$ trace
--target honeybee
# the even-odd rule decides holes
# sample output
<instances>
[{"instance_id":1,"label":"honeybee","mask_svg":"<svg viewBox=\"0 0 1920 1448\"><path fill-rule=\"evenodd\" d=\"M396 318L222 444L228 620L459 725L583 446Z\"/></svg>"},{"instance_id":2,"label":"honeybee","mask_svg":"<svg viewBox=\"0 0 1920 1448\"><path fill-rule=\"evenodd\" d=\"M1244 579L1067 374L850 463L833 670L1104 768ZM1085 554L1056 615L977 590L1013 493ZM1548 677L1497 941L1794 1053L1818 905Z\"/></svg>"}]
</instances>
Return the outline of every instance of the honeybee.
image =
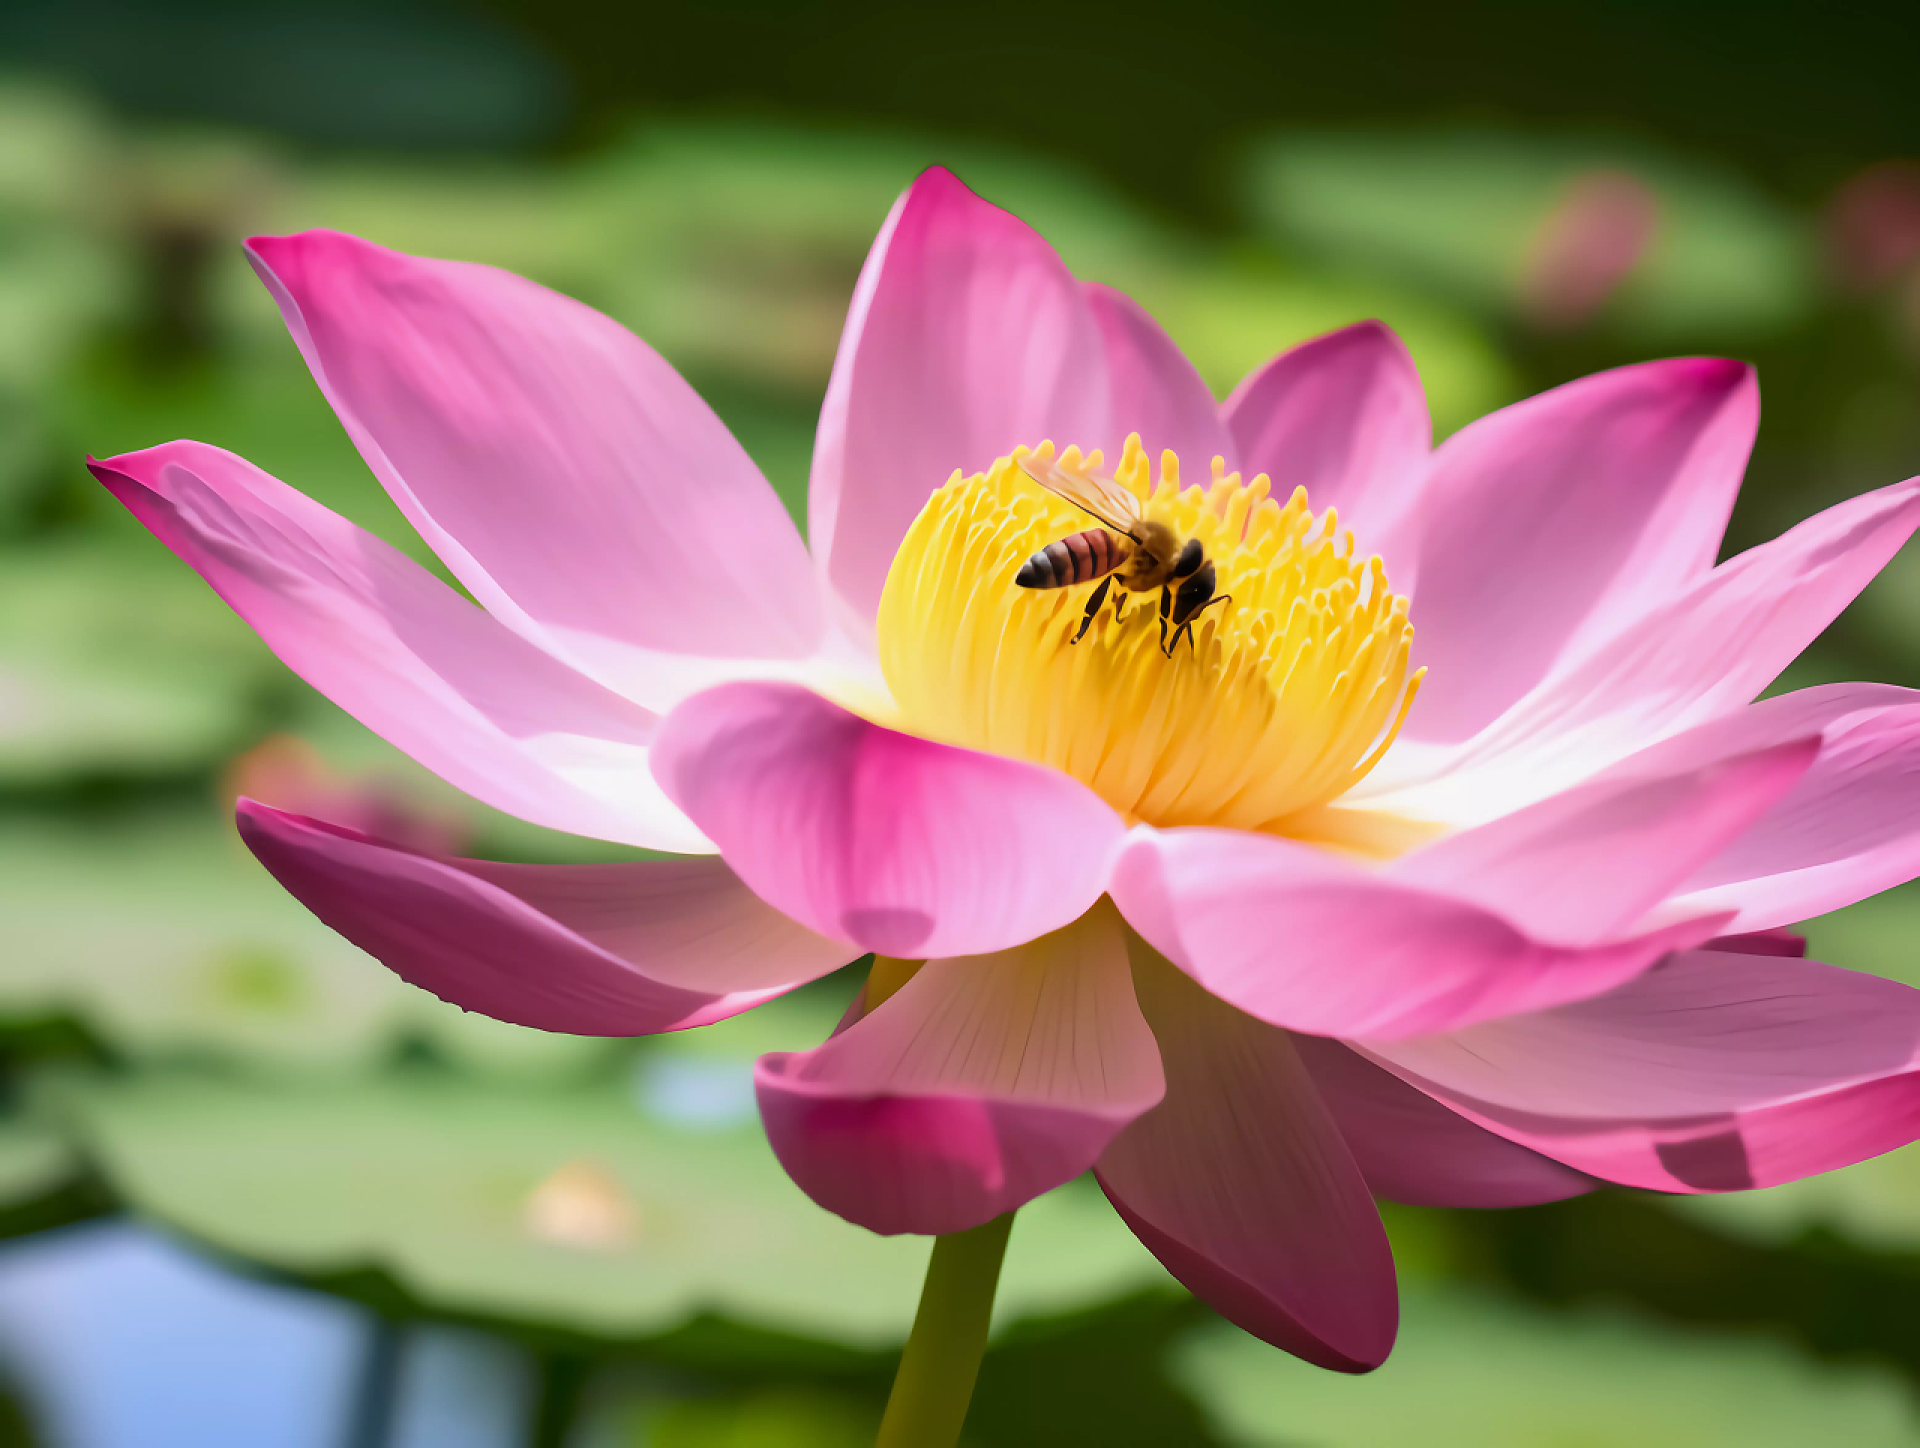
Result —
<instances>
[{"instance_id":1,"label":"honeybee","mask_svg":"<svg viewBox=\"0 0 1920 1448\"><path fill-rule=\"evenodd\" d=\"M1138 497L1116 480L1087 469L1068 469L1053 461L1027 456L1018 461L1022 472L1033 481L1104 524L1049 544L1026 559L1014 578L1017 586L1033 589L1062 588L1101 579L1070 642L1077 644L1096 618L1116 579L1124 592L1113 597L1116 622L1123 616L1124 593L1161 592L1159 618L1161 651L1169 658L1184 633L1192 650L1192 623L1204 609L1231 600L1231 594L1216 595L1216 570L1197 538L1182 539L1167 523L1147 518Z\"/></svg>"}]
</instances>

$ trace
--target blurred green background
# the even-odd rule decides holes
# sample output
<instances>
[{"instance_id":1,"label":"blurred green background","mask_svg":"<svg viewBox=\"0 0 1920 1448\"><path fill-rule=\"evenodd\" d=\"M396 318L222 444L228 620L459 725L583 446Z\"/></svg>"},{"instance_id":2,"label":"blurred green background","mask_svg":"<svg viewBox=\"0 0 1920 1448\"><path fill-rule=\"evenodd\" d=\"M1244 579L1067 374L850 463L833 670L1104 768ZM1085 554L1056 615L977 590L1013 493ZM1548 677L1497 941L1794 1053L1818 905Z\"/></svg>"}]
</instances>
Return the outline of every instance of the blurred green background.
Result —
<instances>
[{"instance_id":1,"label":"blurred green background","mask_svg":"<svg viewBox=\"0 0 1920 1448\"><path fill-rule=\"evenodd\" d=\"M329 225L414 251L502 264L578 296L635 328L697 383L801 517L812 426L857 266L893 195L935 159L1042 229L1080 274L1127 289L1156 313L1218 390L1291 342L1367 316L1398 327L1421 365L1440 430L1597 367L1691 351L1757 362L1766 416L1728 548L1745 547L1840 497L1920 472L1920 127L1912 8L1587 5L981 4L959 9L773 2L246 5L18 1L0 14L0 1233L0 1444L400 1448L850 1448L868 1442L917 1290L925 1243L872 1238L813 1208L776 1168L755 1125L747 1069L754 1054L817 1040L855 986L835 977L768 1011L682 1038L636 1043L551 1038L463 1015L400 983L286 899L236 843L226 811L236 790L339 818L377 815L468 853L539 861L614 854L495 815L448 791L313 695L90 481L78 461L185 435L232 448L424 559L322 402L237 248L245 234ZM1223 1325L1173 1285L1082 1182L1022 1212L968 1443L1299 1447L1920 1444L1920 1151L1791 1188L1704 1201L1615 1193L1506 1214L1387 1209L1407 1299L1401 1345L1385 1370L1358 1381L1313 1371ZM1903 555L1786 681L1920 678L1920 560ZM1819 958L1920 983L1920 895L1908 889L1807 926Z\"/></svg>"}]
</instances>

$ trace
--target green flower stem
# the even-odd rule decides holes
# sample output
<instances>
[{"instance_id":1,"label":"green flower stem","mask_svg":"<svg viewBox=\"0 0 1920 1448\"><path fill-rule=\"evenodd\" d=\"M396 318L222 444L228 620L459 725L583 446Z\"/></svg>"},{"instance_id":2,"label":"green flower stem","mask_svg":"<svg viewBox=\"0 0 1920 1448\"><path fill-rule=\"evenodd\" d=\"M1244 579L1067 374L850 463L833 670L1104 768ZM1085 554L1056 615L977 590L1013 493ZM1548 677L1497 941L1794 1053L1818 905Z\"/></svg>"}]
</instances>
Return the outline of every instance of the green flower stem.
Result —
<instances>
[{"instance_id":1,"label":"green flower stem","mask_svg":"<svg viewBox=\"0 0 1920 1448\"><path fill-rule=\"evenodd\" d=\"M977 1228L936 1238L914 1324L902 1355L875 1448L955 1448L968 1409L988 1335L991 1310L1013 1217L1009 1212Z\"/></svg>"}]
</instances>

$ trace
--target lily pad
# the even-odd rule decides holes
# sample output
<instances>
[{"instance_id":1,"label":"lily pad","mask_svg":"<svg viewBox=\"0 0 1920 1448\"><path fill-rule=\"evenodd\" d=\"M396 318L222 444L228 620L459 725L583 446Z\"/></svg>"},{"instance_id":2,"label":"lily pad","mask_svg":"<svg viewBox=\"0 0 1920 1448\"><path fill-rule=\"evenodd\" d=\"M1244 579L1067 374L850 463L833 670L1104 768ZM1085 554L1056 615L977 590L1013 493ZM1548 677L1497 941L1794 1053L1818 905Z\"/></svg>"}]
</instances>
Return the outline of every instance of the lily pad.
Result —
<instances>
[{"instance_id":1,"label":"lily pad","mask_svg":"<svg viewBox=\"0 0 1920 1448\"><path fill-rule=\"evenodd\" d=\"M363 1064L390 1050L403 1022L409 988L309 915L252 860L232 832L211 817L157 817L112 827L14 821L0 828L0 912L9 922L9 947L0 963L0 1013L17 1020L64 1015L78 1019L113 1051L137 1059L206 1055L272 1067Z\"/></svg>"},{"instance_id":2,"label":"lily pad","mask_svg":"<svg viewBox=\"0 0 1920 1448\"><path fill-rule=\"evenodd\" d=\"M362 461L319 391L237 244L210 262L217 280L245 296L248 325L231 327L216 354L162 370L111 353L91 358L66 378L59 399L59 422L71 453L104 457L152 446L172 438L189 438L228 449L372 532L446 578L446 574ZM115 500L76 469L76 487L92 529L148 556L150 568L163 565L220 616L231 613L186 566L173 559Z\"/></svg>"},{"instance_id":3,"label":"lily pad","mask_svg":"<svg viewBox=\"0 0 1920 1448\"><path fill-rule=\"evenodd\" d=\"M1132 289L1176 340L1217 395L1224 397L1246 374L1296 343L1359 321L1384 320L1400 334L1416 361L1438 437L1517 397L1519 388L1514 372L1480 327L1460 314L1405 288L1283 264L1275 258L1258 252L1218 258L1141 278Z\"/></svg>"},{"instance_id":4,"label":"lily pad","mask_svg":"<svg viewBox=\"0 0 1920 1448\"><path fill-rule=\"evenodd\" d=\"M255 690L274 663L264 646L190 574L154 549L136 552L78 540L0 553L0 784L41 783L75 773L173 771L203 765L235 746L247 728Z\"/></svg>"},{"instance_id":5,"label":"lily pad","mask_svg":"<svg viewBox=\"0 0 1920 1448\"><path fill-rule=\"evenodd\" d=\"M389 1059L406 1041L424 1038L458 1061L478 1068L522 1074L574 1073L607 1055L608 1042L536 1032L468 1015L403 982L310 915L252 859L226 821L210 812L151 815L109 826L17 819L0 825L0 917L7 920L7 950L0 953L0 1018L23 1022L59 1016L76 1020L115 1054L143 1063L189 1058L220 1062L264 1073L356 1070Z\"/></svg>"},{"instance_id":6,"label":"lily pad","mask_svg":"<svg viewBox=\"0 0 1920 1448\"><path fill-rule=\"evenodd\" d=\"M724 123L651 123L563 170L490 164L460 167L354 163L315 169L287 192L278 226L339 226L404 250L482 261L524 273L587 301L635 329L679 366L817 394L825 381L861 262L895 198L925 166L944 161L994 200L1018 210L1057 243L1073 264L1099 276L1167 250L1167 235L1119 197L1074 169L976 145L958 146L899 134Z\"/></svg>"},{"instance_id":7,"label":"lily pad","mask_svg":"<svg viewBox=\"0 0 1920 1448\"><path fill-rule=\"evenodd\" d=\"M72 1140L49 1123L17 1116L0 1119L0 1218L20 1204L44 1198L72 1184L82 1171L82 1161Z\"/></svg>"},{"instance_id":8,"label":"lily pad","mask_svg":"<svg viewBox=\"0 0 1920 1448\"><path fill-rule=\"evenodd\" d=\"M1270 233L1315 257L1415 282L1493 311L1515 313L1525 310L1529 269L1558 211L1576 203L1584 183L1623 186L1643 196L1649 223L1644 243L1595 320L1641 341L1724 334L1761 335L1796 322L1812 302L1815 277L1809 240L1797 222L1742 179L1715 166L1605 139L1535 136L1480 130L1451 132L1302 134L1276 137L1255 150L1245 172L1249 208ZM1609 228L1595 218L1596 237Z\"/></svg>"},{"instance_id":9,"label":"lily pad","mask_svg":"<svg viewBox=\"0 0 1920 1448\"><path fill-rule=\"evenodd\" d=\"M17 526L35 494L62 461L48 418L65 367L103 323L123 312L132 289L130 271L100 224L99 186L107 170L108 132L101 115L64 90L49 85L0 76L0 529Z\"/></svg>"},{"instance_id":10,"label":"lily pad","mask_svg":"<svg viewBox=\"0 0 1920 1448\"><path fill-rule=\"evenodd\" d=\"M1816 1442L1845 1442L1853 1448L1912 1448L1920 1443L1920 1420L1900 1379L1892 1370L1819 1364L1764 1336L1686 1331L1619 1313L1555 1314L1458 1286L1403 1284L1403 1317L1398 1345L1384 1368L1357 1379L1321 1372L1222 1325L1201 1329L1178 1348L1174 1368L1228 1441L1249 1448L1310 1443L1319 1448L1374 1448L1387 1443L1431 1448L1797 1448Z\"/></svg>"},{"instance_id":11,"label":"lily pad","mask_svg":"<svg viewBox=\"0 0 1920 1448\"><path fill-rule=\"evenodd\" d=\"M62 1098L91 1157L114 1189L139 1210L226 1252L323 1285L384 1273L419 1311L630 1343L658 1338L714 1317L777 1335L876 1351L898 1344L910 1323L929 1246L925 1238L879 1238L814 1207L784 1175L755 1122L719 1125L663 1121L625 1081L558 1089L509 1088L454 1073L414 1069L332 1084L242 1082L181 1072L69 1085ZM1167 1279L1089 1186L1079 1184L1028 1207L1016 1227L1001 1306L1002 1320L1089 1305Z\"/></svg>"},{"instance_id":12,"label":"lily pad","mask_svg":"<svg viewBox=\"0 0 1920 1448\"><path fill-rule=\"evenodd\" d=\"M649 228L650 250L632 245L622 255L649 258L621 273L622 294L608 309L689 362L818 385L823 382L860 262L896 194L926 165L946 163L986 198L1017 213L1056 246L1076 274L1130 292L1154 313L1221 396L1252 368L1298 341L1356 320L1381 317L1403 331L1423 370L1443 432L1507 400L1513 383L1503 362L1474 324L1430 299L1374 283L1279 264L1271 255L1229 253L1192 233L1155 223L1119 195L1072 169L975 146L955 147L892 137L806 136L733 125L643 131L628 147L601 159L592 172L634 224ZM783 337L786 370L713 351L744 339L766 349Z\"/></svg>"}]
</instances>

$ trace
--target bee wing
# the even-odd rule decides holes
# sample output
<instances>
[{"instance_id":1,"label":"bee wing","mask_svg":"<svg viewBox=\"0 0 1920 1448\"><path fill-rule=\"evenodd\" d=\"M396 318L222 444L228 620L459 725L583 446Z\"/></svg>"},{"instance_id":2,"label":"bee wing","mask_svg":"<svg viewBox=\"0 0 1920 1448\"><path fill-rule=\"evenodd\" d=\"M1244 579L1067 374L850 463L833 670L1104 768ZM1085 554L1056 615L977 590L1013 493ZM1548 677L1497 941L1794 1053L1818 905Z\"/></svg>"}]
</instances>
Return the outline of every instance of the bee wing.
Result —
<instances>
[{"instance_id":1,"label":"bee wing","mask_svg":"<svg viewBox=\"0 0 1920 1448\"><path fill-rule=\"evenodd\" d=\"M1019 467L1031 480L1089 514L1112 530L1131 537L1144 515L1139 499L1115 479L1087 470L1069 470L1052 461L1030 456L1020 459Z\"/></svg>"}]
</instances>

